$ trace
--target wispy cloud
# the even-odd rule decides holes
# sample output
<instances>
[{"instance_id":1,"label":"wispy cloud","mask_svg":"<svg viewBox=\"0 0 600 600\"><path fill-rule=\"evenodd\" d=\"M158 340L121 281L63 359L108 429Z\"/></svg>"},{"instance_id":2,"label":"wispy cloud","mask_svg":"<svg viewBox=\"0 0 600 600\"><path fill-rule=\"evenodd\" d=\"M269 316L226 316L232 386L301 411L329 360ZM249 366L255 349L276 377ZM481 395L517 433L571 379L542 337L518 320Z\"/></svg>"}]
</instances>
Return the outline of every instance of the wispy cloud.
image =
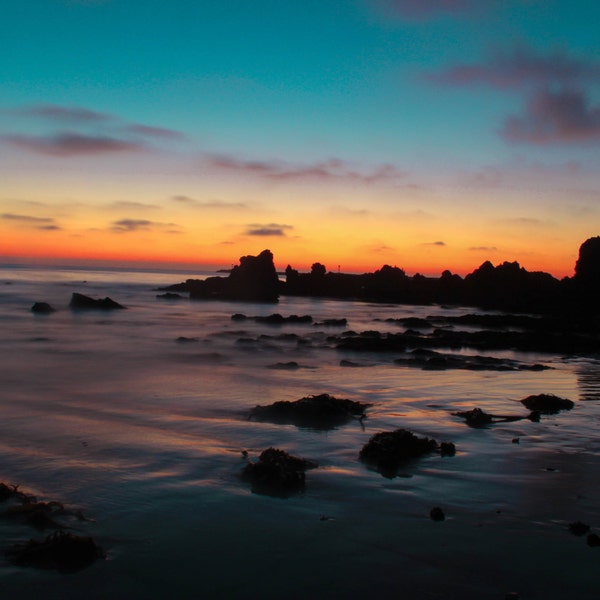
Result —
<instances>
[{"instance_id":1,"label":"wispy cloud","mask_svg":"<svg viewBox=\"0 0 600 600\"><path fill-rule=\"evenodd\" d=\"M1 139L12 144L35 152L60 156L146 149L153 142L180 140L185 138L184 134L176 130L129 121L119 116L78 106L67 106L51 104L36 104L14 108L2 109L0 112L19 118L14 119L13 127L19 127L19 120L34 120L50 131L35 136L17 133L6 135Z\"/></svg>"},{"instance_id":2,"label":"wispy cloud","mask_svg":"<svg viewBox=\"0 0 600 600\"><path fill-rule=\"evenodd\" d=\"M203 201L184 195L175 195L170 198L176 202L189 205L201 209L243 209L248 208L246 204L239 202L228 202L216 199L214 200Z\"/></svg>"},{"instance_id":3,"label":"wispy cloud","mask_svg":"<svg viewBox=\"0 0 600 600\"><path fill-rule=\"evenodd\" d=\"M435 241L433 242L426 242L419 244L422 246L444 247L447 245L444 241Z\"/></svg>"},{"instance_id":4,"label":"wispy cloud","mask_svg":"<svg viewBox=\"0 0 600 600\"><path fill-rule=\"evenodd\" d=\"M210 168L235 172L275 181L301 180L328 181L336 181L347 180L367 184L382 182L393 182L404 178L407 174L390 164L381 165L368 172L359 171L345 161L334 158L306 165L295 165L277 161L255 161L239 159L231 156L206 154L204 158L204 164Z\"/></svg>"},{"instance_id":5,"label":"wispy cloud","mask_svg":"<svg viewBox=\"0 0 600 600\"><path fill-rule=\"evenodd\" d=\"M130 209L139 210L158 210L162 208L155 204L149 204L131 201L118 201L105 206L107 209L114 210L114 209L119 210L132 210Z\"/></svg>"},{"instance_id":6,"label":"wispy cloud","mask_svg":"<svg viewBox=\"0 0 600 600\"><path fill-rule=\"evenodd\" d=\"M40 217L9 213L2 213L0 218L4 220L11 221L26 227L32 227L36 229L52 231L62 229L56 223L54 218L46 217Z\"/></svg>"},{"instance_id":7,"label":"wispy cloud","mask_svg":"<svg viewBox=\"0 0 600 600\"><path fill-rule=\"evenodd\" d=\"M482 63L457 65L440 72L426 75L426 79L437 84L452 86L484 85L524 93L525 105L521 113L507 117L499 130L501 136L509 142L525 142L535 144L550 144L600 140L600 105L593 105L585 91L587 87L600 83L600 61L569 56L565 51L556 51L544 56L525 46L521 46L510 52L496 53Z\"/></svg>"},{"instance_id":8,"label":"wispy cloud","mask_svg":"<svg viewBox=\"0 0 600 600\"><path fill-rule=\"evenodd\" d=\"M39 104L13 109L9 109L3 112L8 112L14 115L29 117L39 117L56 121L77 122L90 122L94 123L111 120L115 117L109 114L96 111L81 107L68 107L51 104Z\"/></svg>"},{"instance_id":9,"label":"wispy cloud","mask_svg":"<svg viewBox=\"0 0 600 600\"><path fill-rule=\"evenodd\" d=\"M570 57L562 49L545 55L540 54L528 46L521 45L511 50L494 53L483 62L470 64L455 65L437 73L427 73L424 78L434 83L452 86L463 86L480 84L501 88L535 88L539 86L558 85L573 85L600 81L600 62L588 59Z\"/></svg>"},{"instance_id":10,"label":"wispy cloud","mask_svg":"<svg viewBox=\"0 0 600 600\"><path fill-rule=\"evenodd\" d=\"M59 134L44 136L10 135L1 137L5 141L14 146L39 154L64 157L121 152L138 152L146 150L145 146L126 140L112 137L84 135L72 132L67 132Z\"/></svg>"},{"instance_id":11,"label":"wispy cloud","mask_svg":"<svg viewBox=\"0 0 600 600\"><path fill-rule=\"evenodd\" d=\"M282 224L271 223L269 224L252 224L248 225L245 231L245 235L252 236L266 237L271 236L285 236L287 231L293 229L294 226Z\"/></svg>"},{"instance_id":12,"label":"wispy cloud","mask_svg":"<svg viewBox=\"0 0 600 600\"><path fill-rule=\"evenodd\" d=\"M498 248L494 246L477 246L473 247L469 247L468 249L469 251L478 252L497 252Z\"/></svg>"},{"instance_id":13,"label":"wispy cloud","mask_svg":"<svg viewBox=\"0 0 600 600\"><path fill-rule=\"evenodd\" d=\"M556 92L548 90L542 90L535 93L529 101L523 114L509 117L505 122L500 131L502 136L506 139L513 142L527 142L538 144L567 143L571 142L600 140L600 105L591 106L588 98L580 91L568 90Z\"/></svg>"},{"instance_id":14,"label":"wispy cloud","mask_svg":"<svg viewBox=\"0 0 600 600\"><path fill-rule=\"evenodd\" d=\"M124 128L126 131L148 137L162 138L165 139L177 140L185 138L184 134L178 131L166 128L150 126L139 124L131 124Z\"/></svg>"},{"instance_id":15,"label":"wispy cloud","mask_svg":"<svg viewBox=\"0 0 600 600\"><path fill-rule=\"evenodd\" d=\"M178 224L172 223L164 223L141 219L126 218L112 222L110 229L114 232L119 233L127 233L141 231L160 230L165 231L166 229L168 233L178 233L180 232Z\"/></svg>"}]
</instances>

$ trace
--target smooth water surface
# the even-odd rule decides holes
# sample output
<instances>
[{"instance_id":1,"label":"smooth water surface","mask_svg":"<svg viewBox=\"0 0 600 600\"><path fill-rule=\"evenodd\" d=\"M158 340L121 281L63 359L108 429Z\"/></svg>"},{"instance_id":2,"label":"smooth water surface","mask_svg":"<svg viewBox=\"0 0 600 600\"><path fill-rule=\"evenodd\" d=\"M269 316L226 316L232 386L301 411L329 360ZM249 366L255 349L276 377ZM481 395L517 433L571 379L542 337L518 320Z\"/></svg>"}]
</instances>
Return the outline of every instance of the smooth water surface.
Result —
<instances>
[{"instance_id":1,"label":"smooth water surface","mask_svg":"<svg viewBox=\"0 0 600 600\"><path fill-rule=\"evenodd\" d=\"M568 531L568 522L581 520L600 533L600 363L598 359L512 353L496 354L554 367L543 372L427 371L394 365L390 353L342 353L332 348L327 337L350 330L402 331L382 318L475 312L471 309L385 305L283 297L278 305L158 299L156 287L186 279L180 274L8 269L0 271L0 479L40 497L80 509L95 522L74 524L77 533L95 536L109 557L78 573L66 574L14 567L0 561L0 589L4 597L35 598L360 598L372 593L382 598L501 599L514 590L523 599L598 598L600 551ZM252 406L324 393L373 404L367 419L324 431L251 421L247 415ZM360 449L375 432L401 428L457 445L456 457L429 456L404 467L397 477L387 478L357 460ZM308 472L305 493L287 498L258 495L239 476L245 464L242 449L254 460L269 445L319 462L319 468ZM527 414L518 400L536 393L552 393L574 400L574 410L542 418L539 423L525 420L472 429L451 412L478 407L495 414ZM112 299L128 307L118 312L72 311L67 307L72 291ZM275 326L231 319L232 314L268 315L312 315L314 324ZM2 547L46 534L0 520ZM29 311L35 301L47 301L58 310L47 316ZM447 520L435 523L428 516L432 506L443 507ZM347 327L325 327L317 323L344 316ZM296 361L295 370L275 368L278 363ZM343 358L363 366L353 368L339 365Z\"/></svg>"}]
</instances>

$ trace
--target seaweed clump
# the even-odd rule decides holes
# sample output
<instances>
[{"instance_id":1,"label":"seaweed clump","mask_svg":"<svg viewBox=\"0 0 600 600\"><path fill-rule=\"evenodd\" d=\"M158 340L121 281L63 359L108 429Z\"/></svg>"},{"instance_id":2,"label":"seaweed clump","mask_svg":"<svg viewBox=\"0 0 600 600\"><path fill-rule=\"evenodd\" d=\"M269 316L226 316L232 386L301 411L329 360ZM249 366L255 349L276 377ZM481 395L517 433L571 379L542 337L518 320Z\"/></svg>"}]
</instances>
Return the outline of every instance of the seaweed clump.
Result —
<instances>
[{"instance_id":1,"label":"seaweed clump","mask_svg":"<svg viewBox=\"0 0 600 600\"><path fill-rule=\"evenodd\" d=\"M391 432L380 432L372 436L368 442L364 445L359 454L359 458L365 462L372 464L381 474L387 477L395 476L399 467L411 460L433 452L438 452L440 448L435 440L425 437L419 437L404 429L398 429Z\"/></svg>"},{"instance_id":2,"label":"seaweed clump","mask_svg":"<svg viewBox=\"0 0 600 600\"><path fill-rule=\"evenodd\" d=\"M540 394L536 395L531 395L521 400L521 403L530 410L548 414L555 414L562 410L571 410L574 406L574 402L568 399L559 397L553 394Z\"/></svg>"},{"instance_id":3,"label":"seaweed clump","mask_svg":"<svg viewBox=\"0 0 600 600\"><path fill-rule=\"evenodd\" d=\"M332 429L352 419L362 419L366 417L365 411L373 404L337 398L328 394L324 393L319 395L308 396L295 401L280 401L264 406L258 405L251 410L249 417L261 421L289 424L320 429Z\"/></svg>"},{"instance_id":4,"label":"seaweed clump","mask_svg":"<svg viewBox=\"0 0 600 600\"><path fill-rule=\"evenodd\" d=\"M90 565L98 558L105 558L105 552L95 542L91 537L75 535L61 530L47 536L43 541L31 539L27 542L14 545L6 551L7 559L14 565L47 569L56 569L62 572L71 572L78 571Z\"/></svg>"},{"instance_id":5,"label":"seaweed clump","mask_svg":"<svg viewBox=\"0 0 600 600\"><path fill-rule=\"evenodd\" d=\"M285 497L289 495L303 491L305 484L305 471L318 467L318 463L302 458L293 456L282 450L271 447L261 453L257 462L248 462L242 473L243 477L251 482L253 492L266 495Z\"/></svg>"}]
</instances>

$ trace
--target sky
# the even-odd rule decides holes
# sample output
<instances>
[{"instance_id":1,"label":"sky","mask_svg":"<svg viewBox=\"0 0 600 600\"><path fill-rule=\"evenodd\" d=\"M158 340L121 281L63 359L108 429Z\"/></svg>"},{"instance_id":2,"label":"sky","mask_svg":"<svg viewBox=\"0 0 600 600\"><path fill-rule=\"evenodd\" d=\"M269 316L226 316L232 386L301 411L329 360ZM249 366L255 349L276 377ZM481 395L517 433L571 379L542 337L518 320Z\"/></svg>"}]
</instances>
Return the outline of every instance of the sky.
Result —
<instances>
[{"instance_id":1,"label":"sky","mask_svg":"<svg viewBox=\"0 0 600 600\"><path fill-rule=\"evenodd\" d=\"M593 0L226 0L5 0L0 27L0 261L77 264L90 260L125 265L232 266L241 256L271 249L277 268L309 269L317 261L333 271L368 272L386 264L437 277L446 269L464 276L484 262L518 261L525 269L571 277L581 242L600 233L600 3Z\"/></svg>"}]
</instances>

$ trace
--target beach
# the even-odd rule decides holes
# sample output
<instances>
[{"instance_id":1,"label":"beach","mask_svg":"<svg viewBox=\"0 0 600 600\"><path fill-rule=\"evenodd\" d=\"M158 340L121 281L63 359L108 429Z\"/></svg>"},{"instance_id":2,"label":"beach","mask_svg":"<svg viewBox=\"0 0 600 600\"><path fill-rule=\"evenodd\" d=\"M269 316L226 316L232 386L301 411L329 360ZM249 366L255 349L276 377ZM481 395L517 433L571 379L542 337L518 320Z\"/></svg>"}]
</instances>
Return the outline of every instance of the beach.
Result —
<instances>
[{"instance_id":1,"label":"beach","mask_svg":"<svg viewBox=\"0 0 600 600\"><path fill-rule=\"evenodd\" d=\"M329 341L347 331L402 331L404 327L388 319L482 312L466 307L412 306L282 296L278 304L159 299L157 288L186 278L181 273L0 269L0 382L0 480L37 496L81 510L90 521L71 523L74 532L93 536L107 557L74 574L20 567L0 558L0 587L6 597L33 598L305 598L357 598L372 594L382 598L449 599L501 599L514 592L522 599L597 599L599 549L569 531L569 523L581 521L600 533L600 442L596 436L600 417L600 357L510 351L494 352L493 357L550 367L544 370L426 370L395 364L395 353L339 350ZM355 419L329 430L249 419L252 407L324 393L372 404L365 419ZM386 477L357 456L373 434L400 428L457 446L455 456L428 455L403 465L393 477ZM318 462L318 468L307 471L304 490L286 497L255 493L241 475L247 460L254 461L269 446ZM527 416L520 399L544 392L573 400L573 410L474 429L453 413L478 407L492 414ZM127 308L119 311L73 311L67 306L74 291L96 298L110 297ZM3 547L47 534L6 519L0 521ZM233 321L232 315L266 316L311 315L312 322L274 325L253 320ZM51 315L32 314L31 305L44 301L56 309ZM432 508L441 507L446 519L435 522L429 515ZM328 319L347 319L345 326L323 326ZM478 353L465 347L454 354L469 356Z\"/></svg>"}]
</instances>

